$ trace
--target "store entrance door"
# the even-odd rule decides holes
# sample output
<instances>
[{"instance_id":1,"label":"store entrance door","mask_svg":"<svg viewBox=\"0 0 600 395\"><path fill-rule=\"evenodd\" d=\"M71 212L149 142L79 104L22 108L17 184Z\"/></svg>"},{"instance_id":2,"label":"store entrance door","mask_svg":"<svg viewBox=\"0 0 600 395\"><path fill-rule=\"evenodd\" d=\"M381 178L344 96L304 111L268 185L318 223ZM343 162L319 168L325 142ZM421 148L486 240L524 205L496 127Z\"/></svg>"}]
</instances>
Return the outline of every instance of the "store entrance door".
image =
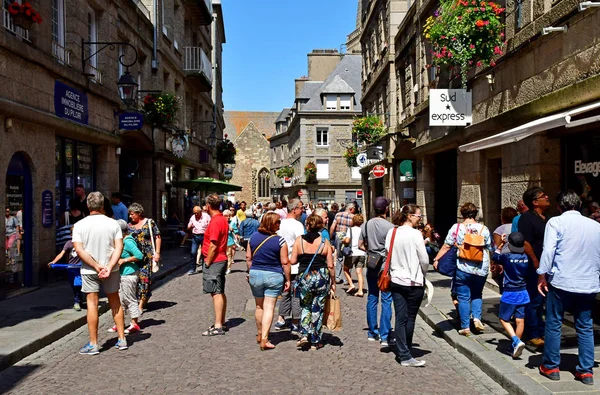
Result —
<instances>
[{"instance_id":1,"label":"store entrance door","mask_svg":"<svg viewBox=\"0 0 600 395\"><path fill-rule=\"evenodd\" d=\"M434 211L434 227L441 235L445 235L453 224L457 221L458 202L457 193L457 154L455 149L435 154L435 172Z\"/></svg>"},{"instance_id":2,"label":"store entrance door","mask_svg":"<svg viewBox=\"0 0 600 395\"><path fill-rule=\"evenodd\" d=\"M22 153L16 153L12 157L7 170L6 177L5 204L5 266L3 271L0 275L3 291L9 292L24 286L31 286L33 277L32 258L32 187L31 174L27 158Z\"/></svg>"}]
</instances>

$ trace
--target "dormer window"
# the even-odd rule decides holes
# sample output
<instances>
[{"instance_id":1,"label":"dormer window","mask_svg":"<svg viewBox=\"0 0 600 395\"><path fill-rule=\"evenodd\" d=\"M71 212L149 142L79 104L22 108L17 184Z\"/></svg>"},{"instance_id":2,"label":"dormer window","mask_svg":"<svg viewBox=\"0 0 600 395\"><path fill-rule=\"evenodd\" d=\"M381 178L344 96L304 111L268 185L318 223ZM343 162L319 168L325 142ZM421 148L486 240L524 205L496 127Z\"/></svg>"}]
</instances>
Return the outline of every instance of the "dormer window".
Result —
<instances>
[{"instance_id":1,"label":"dormer window","mask_svg":"<svg viewBox=\"0 0 600 395\"><path fill-rule=\"evenodd\" d=\"M351 110L352 108L352 95L348 94L343 94L341 95L340 96L340 110Z\"/></svg>"},{"instance_id":2,"label":"dormer window","mask_svg":"<svg viewBox=\"0 0 600 395\"><path fill-rule=\"evenodd\" d=\"M333 110L337 110L337 105L338 99L337 95L326 95L326 101L325 106L326 104L326 110L330 111Z\"/></svg>"}]
</instances>

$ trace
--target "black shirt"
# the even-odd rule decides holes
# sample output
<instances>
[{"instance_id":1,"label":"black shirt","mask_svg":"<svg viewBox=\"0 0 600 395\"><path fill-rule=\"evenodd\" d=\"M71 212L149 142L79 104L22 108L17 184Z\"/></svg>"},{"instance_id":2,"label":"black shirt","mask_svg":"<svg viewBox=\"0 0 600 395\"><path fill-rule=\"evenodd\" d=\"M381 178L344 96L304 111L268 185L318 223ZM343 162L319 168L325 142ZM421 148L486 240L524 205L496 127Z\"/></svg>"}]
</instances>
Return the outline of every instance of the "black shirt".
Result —
<instances>
[{"instance_id":1,"label":"black shirt","mask_svg":"<svg viewBox=\"0 0 600 395\"><path fill-rule=\"evenodd\" d=\"M518 231L523 234L525 241L529 242L533 249L534 253L538 260L540 260L543 248L543 244L545 231L546 221L533 210L529 210L521 215L518 224Z\"/></svg>"},{"instance_id":2,"label":"black shirt","mask_svg":"<svg viewBox=\"0 0 600 395\"><path fill-rule=\"evenodd\" d=\"M88 207L87 206L87 195L83 200L79 200L79 196L74 196L76 197L71 198L69 202L69 207L72 208L76 208L83 213L86 217L90 215L90 212Z\"/></svg>"}]
</instances>

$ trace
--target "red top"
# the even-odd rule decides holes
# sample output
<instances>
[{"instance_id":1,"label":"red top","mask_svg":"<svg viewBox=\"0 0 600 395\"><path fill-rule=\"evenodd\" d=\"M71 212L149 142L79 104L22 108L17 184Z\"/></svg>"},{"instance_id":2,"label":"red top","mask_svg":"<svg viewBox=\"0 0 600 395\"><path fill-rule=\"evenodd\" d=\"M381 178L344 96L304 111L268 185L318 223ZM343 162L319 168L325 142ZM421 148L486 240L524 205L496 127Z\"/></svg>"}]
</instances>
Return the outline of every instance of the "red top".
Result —
<instances>
[{"instance_id":1,"label":"red top","mask_svg":"<svg viewBox=\"0 0 600 395\"><path fill-rule=\"evenodd\" d=\"M227 219L220 213L213 215L204 235L204 240L201 251L204 258L206 258L211 242L214 242L217 246L217 254L215 258L211 263L225 261L228 259L226 253L229 228Z\"/></svg>"}]
</instances>

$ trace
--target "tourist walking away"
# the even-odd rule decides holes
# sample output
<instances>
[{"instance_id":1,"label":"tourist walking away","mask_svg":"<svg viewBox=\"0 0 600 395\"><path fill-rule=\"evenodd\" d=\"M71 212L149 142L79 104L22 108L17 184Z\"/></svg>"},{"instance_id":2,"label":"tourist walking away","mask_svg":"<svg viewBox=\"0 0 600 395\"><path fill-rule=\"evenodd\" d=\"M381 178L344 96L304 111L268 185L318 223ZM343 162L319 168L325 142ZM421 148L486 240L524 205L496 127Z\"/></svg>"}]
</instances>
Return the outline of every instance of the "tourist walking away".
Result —
<instances>
[{"instance_id":1,"label":"tourist walking away","mask_svg":"<svg viewBox=\"0 0 600 395\"><path fill-rule=\"evenodd\" d=\"M546 308L545 345L543 353L543 363L539 369L541 374L553 380L560 380L559 366L561 361L560 346L563 321L565 310L573 314L578 341L578 363L576 367L575 379L589 385L593 385L593 368L595 364L593 322L592 312L594 308L597 294L600 290L600 224L592 219L582 216L579 211L582 203L580 197L574 192L569 190L558 194L557 201L561 215L550 219L546 226L542 257L538 270L538 290L547 297Z\"/></svg>"},{"instance_id":2,"label":"tourist walking away","mask_svg":"<svg viewBox=\"0 0 600 395\"><path fill-rule=\"evenodd\" d=\"M52 261L48 263L48 267L59 262L66 254L67 258L67 264L72 267L67 268L68 280L74 296L74 300L73 309L77 311L81 311L81 304L84 302L82 296L81 287L82 289L81 278L81 262L73 245L72 240L72 236L73 224L69 227L71 232L69 240L64 245L62 250ZM79 266L79 268L75 268L74 266Z\"/></svg>"},{"instance_id":3,"label":"tourist walking away","mask_svg":"<svg viewBox=\"0 0 600 395\"><path fill-rule=\"evenodd\" d=\"M113 217L116 221L120 219L123 220L127 223L128 219L128 211L127 207L123 204L121 200L122 198L120 193L116 192L111 194Z\"/></svg>"},{"instance_id":4,"label":"tourist walking away","mask_svg":"<svg viewBox=\"0 0 600 395\"><path fill-rule=\"evenodd\" d=\"M103 211L104 197L100 192L91 192L87 198L87 205L91 214L74 225L72 242L79 258L82 262L81 274L82 278L82 292L87 294L87 321L90 338L89 342L79 350L80 354L94 355L99 354L99 348L97 340L98 330L98 296L101 286L107 296L118 333L118 340L115 347L121 350L127 349L128 347L124 332L124 315L119 296L120 279L118 263L123 249L123 242L121 229L115 220L104 215Z\"/></svg>"},{"instance_id":5,"label":"tourist walking away","mask_svg":"<svg viewBox=\"0 0 600 395\"><path fill-rule=\"evenodd\" d=\"M321 216L314 214L306 219L307 233L296 240L293 249L290 264L299 263L299 273L296 286L300 295L301 316L300 325L300 338L297 344L297 348L304 348L310 345L311 349L317 350L323 347L322 338L322 330L323 316L326 298L330 292L335 294L336 287L332 249L329 241L323 239L319 231L323 228L324 224Z\"/></svg>"},{"instance_id":6,"label":"tourist walking away","mask_svg":"<svg viewBox=\"0 0 600 395\"><path fill-rule=\"evenodd\" d=\"M530 263L529 272L526 280L527 284L527 289L530 298L530 302L526 307L525 328L524 337L530 345L539 348L545 344L543 338L545 330L543 317L543 313L545 301L543 296L538 292L537 287L538 277L536 270L543 251L544 237L547 219L544 213L549 209L550 205L549 197L541 187L534 187L527 190L523 195L523 200L529 211L522 213L518 223L518 231L523 234L525 241L525 253L529 251Z\"/></svg>"},{"instance_id":7,"label":"tourist walking away","mask_svg":"<svg viewBox=\"0 0 600 395\"><path fill-rule=\"evenodd\" d=\"M225 293L225 275L227 264L227 244L229 228L228 221L219 210L222 202L220 198L217 194L212 194L207 197L208 212L211 217L211 220L206 230L204 240L202 247L202 254L204 257L203 280L203 292L212 296L215 319L214 323L201 335L206 336L223 335L227 329L224 325L225 321L227 305L227 299Z\"/></svg>"},{"instance_id":8,"label":"tourist walking away","mask_svg":"<svg viewBox=\"0 0 600 395\"><path fill-rule=\"evenodd\" d=\"M375 199L373 205L375 216L366 222L361 232L359 243L359 248L367 253L366 261L367 271L366 275L368 292L368 297L366 311L368 328L367 337L368 341L380 341L383 348L388 346L388 337L391 330L392 302L392 297L390 292L380 291L377 284L379 275L381 268L387 257L387 251L385 247L385 240L389 231L393 226L387 219L390 200L381 196ZM381 308L379 324L377 318L380 299L381 299Z\"/></svg>"},{"instance_id":9,"label":"tourist walking away","mask_svg":"<svg viewBox=\"0 0 600 395\"><path fill-rule=\"evenodd\" d=\"M209 214L199 206L195 206L193 209L193 213L188 223L187 228L192 234L191 259L188 275L196 274L198 265L201 266L202 258L202 254L198 252L202 247L206 230L210 222L211 218Z\"/></svg>"},{"instance_id":10,"label":"tourist walking away","mask_svg":"<svg viewBox=\"0 0 600 395\"><path fill-rule=\"evenodd\" d=\"M129 232L137 243L140 250L144 256L143 261L139 263L139 278L137 294L140 313L143 314L144 308L151 296L152 284L152 270L153 262L159 262L161 249L161 238L159 229L154 220L144 217L144 209L142 205L138 203L132 203L129 208L129 212L131 219L129 226Z\"/></svg>"},{"instance_id":11,"label":"tourist walking away","mask_svg":"<svg viewBox=\"0 0 600 395\"><path fill-rule=\"evenodd\" d=\"M139 249L136 242L129 233L127 221L119 219L118 223L123 235L123 250L120 258L118 262L120 277L120 289L119 293L124 312L129 312L131 320L129 327L125 329L125 334L132 334L141 330L138 321L141 314L139 308L137 296L138 272L139 271L138 262L143 261L143 254ZM115 333L118 329L114 326L107 331Z\"/></svg>"},{"instance_id":12,"label":"tourist walking away","mask_svg":"<svg viewBox=\"0 0 600 395\"><path fill-rule=\"evenodd\" d=\"M364 285L363 268L365 267L366 257L366 253L359 249L359 241L362 230L361 226L364 224L364 217L360 214L354 214L352 221L352 227L348 230L347 235L344 240L344 244L351 248L351 256L344 256L344 274L349 285L347 293L359 297L363 297L364 293ZM351 268L355 268L358 285L358 288L354 286L351 274Z\"/></svg>"},{"instance_id":13,"label":"tourist walking away","mask_svg":"<svg viewBox=\"0 0 600 395\"><path fill-rule=\"evenodd\" d=\"M352 219L356 210L356 205L353 203L349 203L345 211L337 213L333 221L330 225L330 234L333 239L337 255L336 258L336 283L347 285L346 279L344 275L344 258L341 253L341 246L348 230L352 225Z\"/></svg>"},{"instance_id":14,"label":"tourist walking away","mask_svg":"<svg viewBox=\"0 0 600 395\"><path fill-rule=\"evenodd\" d=\"M290 258L296 239L305 233L304 227L299 220L300 216L303 211L303 202L299 199L292 199L289 203L291 210L286 218L282 220L277 234L285 240L288 251L288 259ZM297 333L299 329L299 321L301 309L299 300L290 289L283 291L279 304L279 316L277 321L274 326L277 331L283 329L287 326L286 317L290 316L290 330ZM298 264L290 265L290 279L293 285L298 273Z\"/></svg>"},{"instance_id":15,"label":"tourist walking away","mask_svg":"<svg viewBox=\"0 0 600 395\"><path fill-rule=\"evenodd\" d=\"M290 270L288 248L285 239L277 235L281 222L279 215L275 213L266 213L258 230L250 239L246 253L246 259L248 270L248 278L251 290L256 303L255 318L257 329L257 341L263 351L276 348L269 340L269 333L273 319L276 302L282 291L290 291Z\"/></svg>"},{"instance_id":16,"label":"tourist walking away","mask_svg":"<svg viewBox=\"0 0 600 395\"><path fill-rule=\"evenodd\" d=\"M419 206L412 204L407 204L393 216L392 223L397 226L387 232L385 243L390 263L389 268L391 280L390 289L394 305L396 342L396 361L405 367L420 367L425 365L427 361L414 359L411 352L416 317L425 292L425 279L429 266L429 257L427 253L421 232L416 228L421 220L421 212Z\"/></svg>"},{"instance_id":17,"label":"tourist walking away","mask_svg":"<svg viewBox=\"0 0 600 395\"><path fill-rule=\"evenodd\" d=\"M519 232L513 232L508 235L503 234L492 257L496 264L503 268L503 287L504 291L500 299L499 318L501 324L512 340L512 357L516 359L520 356L525 346L521 339L524 331L525 312L525 308L529 301L529 296L526 289L526 277L528 273L529 264L529 260L527 256L524 252L524 247L525 241L523 235ZM514 329L510 321L514 318L516 325L516 329ZM504 245L508 245L508 251L504 252Z\"/></svg>"},{"instance_id":18,"label":"tourist walking away","mask_svg":"<svg viewBox=\"0 0 600 395\"><path fill-rule=\"evenodd\" d=\"M510 234L512 230L512 222L518 211L511 207L506 207L501 210L500 218L502 224L495 229L492 236L494 245L495 246L503 245L501 253L505 254L509 253L508 243L503 242L502 236ZM503 291L503 265L496 265L493 258L490 267L490 271L492 274L492 278L495 280L499 287L501 295Z\"/></svg>"},{"instance_id":19,"label":"tourist walking away","mask_svg":"<svg viewBox=\"0 0 600 395\"><path fill-rule=\"evenodd\" d=\"M258 220L255 218L253 213L251 209L247 209L246 212L246 219L241 222L239 226L240 243L245 250L247 248L247 244L251 236L257 231L260 224Z\"/></svg>"},{"instance_id":20,"label":"tourist walking away","mask_svg":"<svg viewBox=\"0 0 600 395\"><path fill-rule=\"evenodd\" d=\"M236 239L238 231L237 220L235 216L233 216L233 212L229 210L225 210L223 213L224 217L228 219L228 230L227 253L227 266L226 275L231 274L231 267L234 262L234 257L236 249Z\"/></svg>"},{"instance_id":21,"label":"tourist walking away","mask_svg":"<svg viewBox=\"0 0 600 395\"><path fill-rule=\"evenodd\" d=\"M485 225L479 224L476 220L478 209L473 203L466 203L461 206L460 211L464 222L454 224L449 231L444 243L434 260L434 268L437 269L438 260L456 244L458 248L456 273L453 282L458 301L458 311L460 318L460 328L458 333L465 336L471 336L470 323L470 317L473 316L473 324L477 332L482 332L485 328L481 320L482 312L482 293L490 266L490 254L492 250L492 240L489 230Z\"/></svg>"}]
</instances>

